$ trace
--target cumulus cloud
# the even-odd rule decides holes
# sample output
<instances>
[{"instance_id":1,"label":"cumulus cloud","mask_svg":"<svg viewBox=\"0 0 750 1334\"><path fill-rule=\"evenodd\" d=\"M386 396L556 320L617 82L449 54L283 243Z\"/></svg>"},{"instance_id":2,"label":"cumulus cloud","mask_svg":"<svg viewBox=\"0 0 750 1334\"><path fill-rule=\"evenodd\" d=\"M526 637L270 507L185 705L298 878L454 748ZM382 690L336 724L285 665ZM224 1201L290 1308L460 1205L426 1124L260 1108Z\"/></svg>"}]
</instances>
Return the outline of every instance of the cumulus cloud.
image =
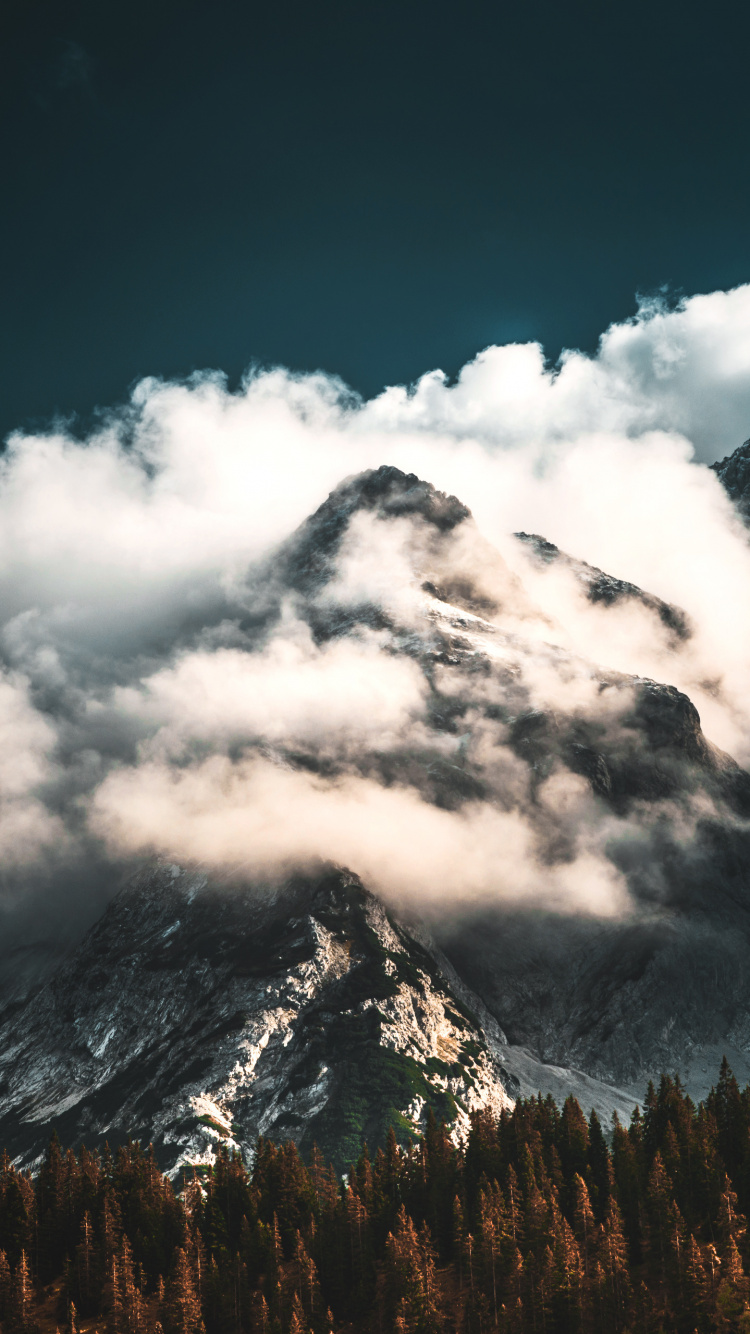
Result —
<instances>
[{"instance_id":1,"label":"cumulus cloud","mask_svg":"<svg viewBox=\"0 0 750 1334\"><path fill-rule=\"evenodd\" d=\"M628 840L633 814L614 830L603 796L572 770L598 737L629 744L637 703L627 679L603 692L603 672L664 681L681 688L698 707L710 742L750 762L750 548L745 531L706 460L731 452L750 432L750 287L685 299L674 309L645 302L634 319L606 330L595 357L569 351L552 370L535 344L488 348L450 382L440 371L363 403L330 376L256 371L234 395L213 372L177 385L149 380L85 442L64 433L12 437L0 462L0 706L6 735L0 803L5 864L27 867L28 886L49 879L50 848L90 860L93 840L102 840L108 857L140 855L147 847L268 866L325 857L348 863L393 896L490 897L604 912L622 909L625 890L607 840ZM288 537L344 477L387 463L417 474L469 505L477 523L438 528L414 515L385 515L364 505L350 515L325 580L291 570ZM513 531L539 532L568 552L685 610L691 633L680 641L644 602L592 603L579 576L565 564L540 567ZM584 732L539 744L518 729L533 712L548 719L563 714Z\"/></svg>"},{"instance_id":2,"label":"cumulus cloud","mask_svg":"<svg viewBox=\"0 0 750 1334\"><path fill-rule=\"evenodd\" d=\"M607 432L634 438L655 430L678 433L690 440L700 461L708 462L732 451L747 434L750 417L750 286L687 298L671 311L659 299L642 300L636 319L609 326L594 358L573 350L564 352L557 368L547 369L542 348L537 343L488 348L462 370L453 386L440 371L425 375L412 390L390 388L370 405L371 416L388 430L397 422L402 429L440 431L452 437L481 440L505 448L566 441L583 434Z\"/></svg>"}]
</instances>

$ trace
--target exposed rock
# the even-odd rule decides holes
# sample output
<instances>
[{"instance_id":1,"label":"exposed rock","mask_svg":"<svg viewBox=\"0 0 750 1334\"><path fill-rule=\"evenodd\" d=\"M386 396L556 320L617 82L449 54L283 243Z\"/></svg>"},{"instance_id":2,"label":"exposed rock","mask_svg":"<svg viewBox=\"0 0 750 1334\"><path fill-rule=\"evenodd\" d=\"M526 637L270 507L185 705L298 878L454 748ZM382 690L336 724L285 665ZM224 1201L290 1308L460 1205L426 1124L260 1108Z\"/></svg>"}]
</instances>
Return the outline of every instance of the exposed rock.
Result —
<instances>
[{"instance_id":1,"label":"exposed rock","mask_svg":"<svg viewBox=\"0 0 750 1334\"><path fill-rule=\"evenodd\" d=\"M555 545L539 535L518 532L513 535L531 551L540 566L558 565L568 568L584 590L589 601L609 606L630 600L638 603L655 616L677 641L690 638L691 631L687 615L684 611L643 590L636 585L610 575L586 562L572 557L563 552Z\"/></svg>"},{"instance_id":2,"label":"exposed rock","mask_svg":"<svg viewBox=\"0 0 750 1334\"><path fill-rule=\"evenodd\" d=\"M401 1139L423 1127L429 1106L462 1136L472 1108L511 1106L506 1086L511 1086L475 1017L445 982L427 950L395 923L353 875L331 868L275 886L209 882L202 871L162 863L146 867L117 898L74 954L22 1010L7 1014L0 1030L1 1141L19 1162L30 1165L41 1156L53 1125L65 1144L115 1144L130 1136L153 1142L161 1166L172 1173L184 1164L209 1162L222 1141L249 1157L258 1134L295 1140L308 1150L314 1140L341 1168L357 1154L365 1137L374 1149L393 1123Z\"/></svg>"},{"instance_id":3,"label":"exposed rock","mask_svg":"<svg viewBox=\"0 0 750 1334\"><path fill-rule=\"evenodd\" d=\"M373 513L382 518L418 517L444 535L470 517L470 510L455 497L446 495L413 474L405 474L396 467L384 465L347 479L338 486L312 516L306 520L275 557L274 568L277 577L281 575L286 585L308 594L319 588L332 574L335 557L353 515L361 511Z\"/></svg>"},{"instance_id":4,"label":"exposed rock","mask_svg":"<svg viewBox=\"0 0 750 1334\"><path fill-rule=\"evenodd\" d=\"M730 455L709 465L716 474L737 507L741 515L746 522L750 521L750 439L748 439Z\"/></svg>"},{"instance_id":5,"label":"exposed rock","mask_svg":"<svg viewBox=\"0 0 750 1334\"><path fill-rule=\"evenodd\" d=\"M692 1096L703 1097L716 1079L717 1066L725 1052L737 1074L750 1074L750 1045L747 1018L750 1008L750 924L747 905L728 913L726 902L712 914L698 910L659 911L622 922L605 924L583 919L523 915L485 911L444 937L441 944L459 972L472 978L472 984L506 1032L510 1051L503 1064L525 1083L535 1076L541 1088L552 1090L549 1067L560 1067L568 1082L577 1069L607 1088L619 1106L625 1093L640 1101L647 1079L658 1079L661 1071L680 1071ZM540 1063L533 1073L512 1057L519 1048Z\"/></svg>"}]
</instances>

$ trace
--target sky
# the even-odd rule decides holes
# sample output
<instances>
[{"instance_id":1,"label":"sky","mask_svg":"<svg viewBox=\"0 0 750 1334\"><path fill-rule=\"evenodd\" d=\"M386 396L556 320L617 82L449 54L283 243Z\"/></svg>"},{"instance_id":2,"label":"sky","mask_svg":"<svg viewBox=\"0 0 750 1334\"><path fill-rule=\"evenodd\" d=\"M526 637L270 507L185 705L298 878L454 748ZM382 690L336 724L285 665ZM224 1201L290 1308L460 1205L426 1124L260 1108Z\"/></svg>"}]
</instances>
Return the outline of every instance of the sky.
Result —
<instances>
[{"instance_id":1,"label":"sky","mask_svg":"<svg viewBox=\"0 0 750 1334\"><path fill-rule=\"evenodd\" d=\"M83 436L96 420L96 409L123 402L142 376L182 377L204 367L224 370L232 388L250 364L334 373L367 397L438 367L452 377L486 345L537 340L552 364L565 346L594 352L603 330L634 315L638 292L666 299L735 287L750 278L747 51L750 22L745 4L585 0L447 4L440 0L302 4L153 0L105 5L89 0L5 0L0 21L0 92L4 206L0 213L1 348L0 433L42 427L58 414Z\"/></svg>"}]
</instances>

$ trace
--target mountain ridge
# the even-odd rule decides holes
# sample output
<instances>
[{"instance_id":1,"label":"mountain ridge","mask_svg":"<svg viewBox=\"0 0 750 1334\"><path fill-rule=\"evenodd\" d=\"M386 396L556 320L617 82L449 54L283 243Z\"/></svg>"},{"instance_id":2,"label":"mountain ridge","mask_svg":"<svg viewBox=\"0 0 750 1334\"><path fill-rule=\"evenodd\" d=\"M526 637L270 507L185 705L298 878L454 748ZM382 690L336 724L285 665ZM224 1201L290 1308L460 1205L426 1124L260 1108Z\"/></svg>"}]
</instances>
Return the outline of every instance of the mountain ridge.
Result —
<instances>
[{"instance_id":1,"label":"mountain ridge","mask_svg":"<svg viewBox=\"0 0 750 1334\"><path fill-rule=\"evenodd\" d=\"M203 869L158 862L139 871L72 955L21 1012L2 1023L0 1140L22 1164L39 1161L53 1124L65 1144L117 1144L132 1136L154 1143L158 1162L173 1173L184 1163L211 1161L221 1142L250 1158L258 1134L294 1139L309 1149L312 1139L340 1166L358 1153L362 1139L381 1144L390 1123L409 1137L423 1124L427 1106L464 1134L472 1106L510 1106L510 1079L499 1066L475 1018L441 978L426 949L393 922L355 876L332 867L278 884L249 884L236 876L213 882ZM371 1085L363 1102L360 1082Z\"/></svg>"}]
</instances>

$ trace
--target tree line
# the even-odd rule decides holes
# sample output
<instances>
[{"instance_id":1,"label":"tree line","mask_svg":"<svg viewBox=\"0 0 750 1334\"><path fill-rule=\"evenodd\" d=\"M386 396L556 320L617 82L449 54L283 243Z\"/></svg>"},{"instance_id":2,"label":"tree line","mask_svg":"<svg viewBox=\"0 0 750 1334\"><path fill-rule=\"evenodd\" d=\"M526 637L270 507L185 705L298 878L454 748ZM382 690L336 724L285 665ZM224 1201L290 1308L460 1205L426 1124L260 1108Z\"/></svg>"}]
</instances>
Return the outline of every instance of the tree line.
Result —
<instances>
[{"instance_id":1,"label":"tree line","mask_svg":"<svg viewBox=\"0 0 750 1334\"><path fill-rule=\"evenodd\" d=\"M571 1096L560 1110L550 1096L523 1100L498 1117L475 1113L465 1145L454 1146L445 1127L430 1116L424 1136L403 1147L393 1131L372 1158L366 1147L342 1179L315 1148L306 1164L293 1144L258 1140L251 1170L223 1145L212 1167L184 1175L173 1184L160 1170L153 1152L131 1142L111 1152L63 1151L55 1136L35 1177L0 1159L0 1326L3 1334L63 1334L382 1334L687 1334L750 1330L750 1237L750 1086L742 1092L725 1060L715 1089L696 1107L677 1078L663 1077L625 1127L615 1116L609 1143L594 1111L588 1119Z\"/></svg>"}]
</instances>

